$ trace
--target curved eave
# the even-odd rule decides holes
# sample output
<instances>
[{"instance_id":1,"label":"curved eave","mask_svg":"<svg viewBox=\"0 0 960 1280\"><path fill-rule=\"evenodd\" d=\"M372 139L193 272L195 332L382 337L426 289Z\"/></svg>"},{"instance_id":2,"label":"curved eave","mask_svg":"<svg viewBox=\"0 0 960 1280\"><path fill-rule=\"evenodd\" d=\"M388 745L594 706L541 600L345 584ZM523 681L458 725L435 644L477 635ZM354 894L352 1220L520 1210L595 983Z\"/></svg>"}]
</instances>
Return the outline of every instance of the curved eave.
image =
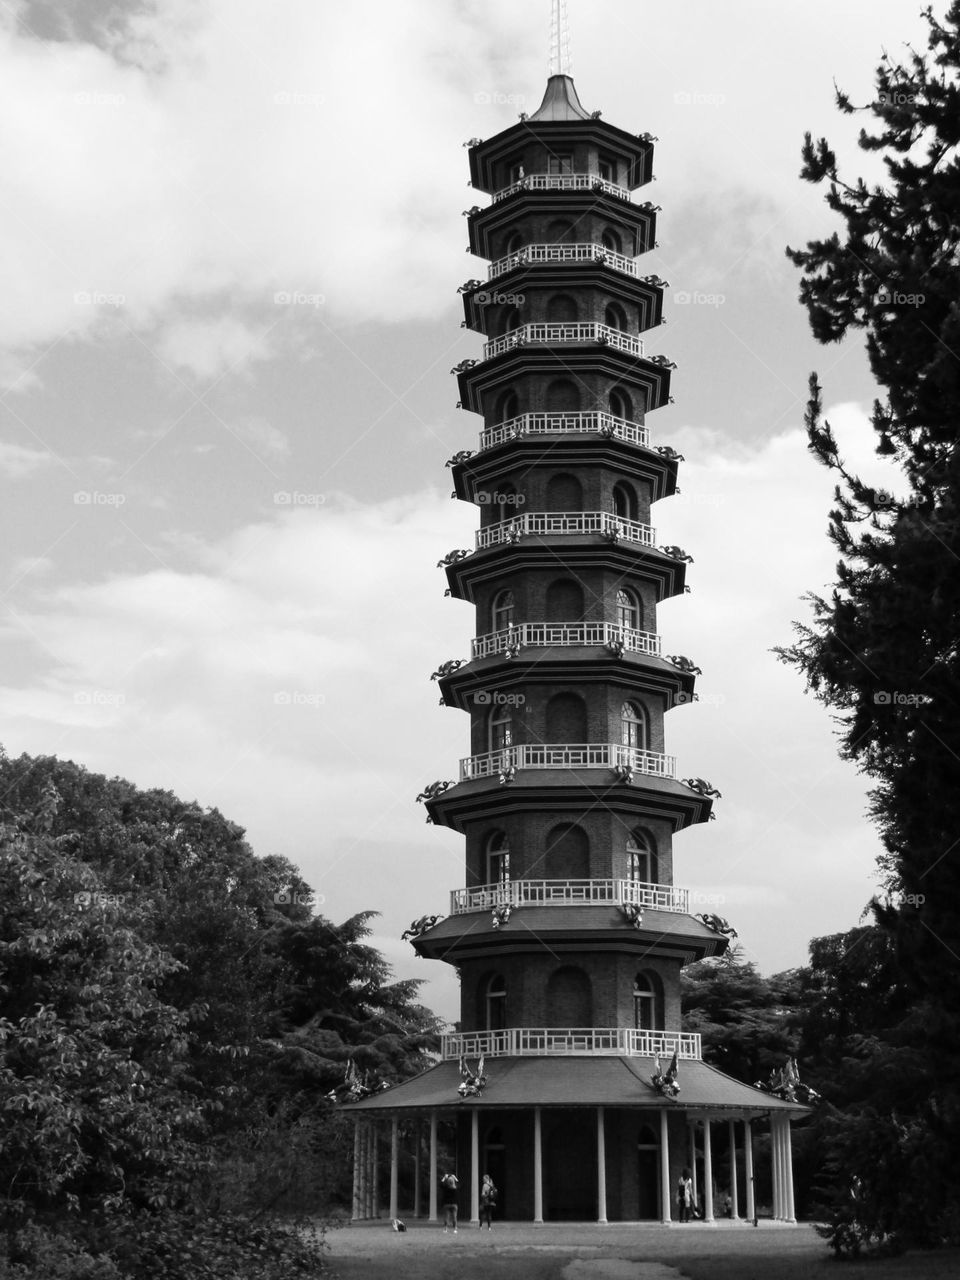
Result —
<instances>
[{"instance_id":1,"label":"curved eave","mask_svg":"<svg viewBox=\"0 0 960 1280\"><path fill-rule=\"evenodd\" d=\"M550 376L571 376L581 372L606 374L629 385L642 386L647 393L648 411L662 406L669 401L671 369L644 356L636 356L604 344L590 342L582 345L572 343L556 347L529 345L513 348L491 359L479 361L477 365L457 374L461 405L472 412L484 413L483 398L488 392L496 394L507 386L520 374L542 374Z\"/></svg>"},{"instance_id":2,"label":"curved eave","mask_svg":"<svg viewBox=\"0 0 960 1280\"><path fill-rule=\"evenodd\" d=\"M506 923L493 930L491 911L479 911L449 917L416 939L413 945L419 956L457 965L472 959L494 958L507 950L511 955L550 952L620 952L638 958L674 959L686 964L722 954L728 948L728 940L689 915L645 909L641 929L628 924L615 905L516 907Z\"/></svg>"},{"instance_id":3,"label":"curved eave","mask_svg":"<svg viewBox=\"0 0 960 1280\"><path fill-rule=\"evenodd\" d=\"M493 177L495 164L513 156L522 147L532 141L554 151L566 144L572 145L591 143L628 164L629 177L620 184L631 190L647 184L653 177L654 142L631 134L598 118L566 120L535 120L529 117L468 149L471 185L482 192L493 193L497 188Z\"/></svg>"},{"instance_id":4,"label":"curved eave","mask_svg":"<svg viewBox=\"0 0 960 1280\"><path fill-rule=\"evenodd\" d=\"M506 228L512 228L519 216L525 217L540 212L554 216L566 214L575 218L591 212L632 237L637 257L655 247L657 210L650 201L638 205L601 190L570 191L558 190L538 191L519 187L515 192L469 214L467 222L470 252L478 257L490 259L494 256L492 241Z\"/></svg>"},{"instance_id":5,"label":"curved eave","mask_svg":"<svg viewBox=\"0 0 960 1280\"><path fill-rule=\"evenodd\" d=\"M477 779L457 784L425 805L431 820L463 834L471 822L527 812L568 812L572 805L599 803L646 818L660 818L669 823L673 834L709 819L713 801L675 780L635 774L632 784L617 782L611 771L601 769L559 770L519 770L513 783L501 785L496 777Z\"/></svg>"},{"instance_id":6,"label":"curved eave","mask_svg":"<svg viewBox=\"0 0 960 1280\"><path fill-rule=\"evenodd\" d=\"M489 689L491 680L495 678L497 691L506 692L515 686L521 688L540 680L550 683L558 681L585 684L617 684L629 687L638 693L660 695L666 699L668 707L678 702L692 702L696 675L680 670L662 658L627 652L617 659L596 646L573 647L551 647L528 646L513 660L497 655L471 662L438 681L445 704L467 711L471 709L475 694Z\"/></svg>"},{"instance_id":7,"label":"curved eave","mask_svg":"<svg viewBox=\"0 0 960 1280\"><path fill-rule=\"evenodd\" d=\"M613 468L620 474L650 485L652 502L676 494L678 459L664 457L655 450L620 439L600 437L597 433L528 436L507 440L492 448L482 450L463 462L452 464L451 471L457 499L475 503L477 490L484 490L518 466L525 469L543 463L552 465L597 466Z\"/></svg>"},{"instance_id":8,"label":"curved eave","mask_svg":"<svg viewBox=\"0 0 960 1280\"><path fill-rule=\"evenodd\" d=\"M452 1115L461 1110L490 1109L610 1107L660 1110L665 1107L682 1112L736 1119L759 1119L773 1113L787 1113L797 1120L811 1113L810 1108L797 1103L790 1103L735 1080L703 1061L682 1060L679 1065L680 1096L666 1101L649 1082L656 1066L652 1058L616 1056L570 1056L556 1057L488 1057L485 1062L487 1084L480 1098L459 1099L457 1091L460 1081L459 1064L452 1060L439 1063L412 1079L356 1103L343 1105L343 1110L379 1114L442 1111Z\"/></svg>"},{"instance_id":9,"label":"curved eave","mask_svg":"<svg viewBox=\"0 0 960 1280\"><path fill-rule=\"evenodd\" d=\"M475 552L445 568L451 596L474 603L476 585L497 581L511 573L533 569L555 570L561 562L570 571L601 568L644 579L654 584L657 591L657 603L682 593L685 585L686 563L651 548L633 544L607 542L597 534L582 537L558 537L550 539L531 536L516 544L504 544Z\"/></svg>"},{"instance_id":10,"label":"curved eave","mask_svg":"<svg viewBox=\"0 0 960 1280\"><path fill-rule=\"evenodd\" d=\"M490 314L491 299L518 294L525 295L534 289L595 288L603 291L604 295L639 307L639 332L645 332L661 324L663 316L663 288L595 262L579 262L523 263L492 281L483 283L463 295L463 301L466 326L475 332L486 333L485 325Z\"/></svg>"}]
</instances>

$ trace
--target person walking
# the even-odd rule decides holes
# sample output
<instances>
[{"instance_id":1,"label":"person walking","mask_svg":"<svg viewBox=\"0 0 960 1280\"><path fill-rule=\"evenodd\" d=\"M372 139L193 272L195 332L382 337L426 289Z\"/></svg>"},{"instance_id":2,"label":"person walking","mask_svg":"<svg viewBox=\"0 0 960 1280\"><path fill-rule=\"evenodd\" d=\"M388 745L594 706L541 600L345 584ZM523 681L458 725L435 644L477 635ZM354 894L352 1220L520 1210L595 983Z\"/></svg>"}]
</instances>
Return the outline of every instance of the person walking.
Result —
<instances>
[{"instance_id":1,"label":"person walking","mask_svg":"<svg viewBox=\"0 0 960 1280\"><path fill-rule=\"evenodd\" d=\"M480 1192L480 1213L479 1230L483 1227L485 1220L488 1230L492 1230L492 1218L498 1197L498 1191L489 1174L484 1174Z\"/></svg>"},{"instance_id":2,"label":"person walking","mask_svg":"<svg viewBox=\"0 0 960 1280\"><path fill-rule=\"evenodd\" d=\"M679 1222L684 1223L689 1222L693 1197L692 1180L689 1169L685 1166L682 1170L677 1189L677 1197L679 1213Z\"/></svg>"},{"instance_id":3,"label":"person walking","mask_svg":"<svg viewBox=\"0 0 960 1280\"><path fill-rule=\"evenodd\" d=\"M458 1228L458 1194L459 1182L455 1173L450 1171L441 1179L442 1195L442 1203L444 1214L444 1234L451 1226L455 1235Z\"/></svg>"}]
</instances>

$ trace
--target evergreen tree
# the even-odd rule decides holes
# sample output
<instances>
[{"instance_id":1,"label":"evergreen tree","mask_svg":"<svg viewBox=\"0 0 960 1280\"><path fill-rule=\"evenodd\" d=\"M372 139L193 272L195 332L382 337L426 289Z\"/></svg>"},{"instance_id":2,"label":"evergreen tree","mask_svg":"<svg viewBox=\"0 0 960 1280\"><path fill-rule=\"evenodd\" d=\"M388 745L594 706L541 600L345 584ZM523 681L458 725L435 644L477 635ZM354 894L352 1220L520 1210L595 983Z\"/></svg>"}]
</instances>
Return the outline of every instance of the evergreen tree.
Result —
<instances>
[{"instance_id":1,"label":"evergreen tree","mask_svg":"<svg viewBox=\"0 0 960 1280\"><path fill-rule=\"evenodd\" d=\"M864 329L872 372L886 395L872 410L878 453L897 457L905 491L898 496L874 490L846 467L831 427L821 417L821 388L813 375L807 421L810 449L838 478L829 533L841 556L831 598L812 597L814 618L780 656L800 669L816 696L838 713L842 752L872 778L870 809L884 844L885 899L873 904L877 921L891 936L897 977L912 1015L896 1034L888 1027L883 1036L890 1046L910 1040L920 1062L875 1100L898 1154L896 1177L875 1149L876 1123L849 1134L842 1164L848 1205L853 1181L864 1239L895 1235L930 1243L956 1233L960 1180L954 1156L960 1134L960 568L960 164L960 3L954 0L941 22L928 9L928 49L899 64L885 58L876 73L877 97L863 109L873 124L860 133L860 148L883 155L883 183L846 182L826 140L805 139L803 178L827 185L827 203L842 220L844 231L787 253L803 272L800 293L816 337L825 344ZM922 1212L908 1202L907 1187L924 1186ZM860 109L838 91L837 107L848 115Z\"/></svg>"}]
</instances>

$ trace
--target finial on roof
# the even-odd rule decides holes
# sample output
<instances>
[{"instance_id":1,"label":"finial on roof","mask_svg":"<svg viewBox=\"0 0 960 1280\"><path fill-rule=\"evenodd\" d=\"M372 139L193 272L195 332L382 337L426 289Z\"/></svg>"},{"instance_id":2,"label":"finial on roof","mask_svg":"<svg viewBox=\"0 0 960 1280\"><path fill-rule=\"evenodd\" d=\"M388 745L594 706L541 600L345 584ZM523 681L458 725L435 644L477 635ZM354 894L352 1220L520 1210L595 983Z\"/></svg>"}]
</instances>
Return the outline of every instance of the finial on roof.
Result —
<instances>
[{"instance_id":1,"label":"finial on roof","mask_svg":"<svg viewBox=\"0 0 960 1280\"><path fill-rule=\"evenodd\" d=\"M552 0L551 13L550 48L548 71L548 76L572 74L572 64L570 56L566 0Z\"/></svg>"}]
</instances>

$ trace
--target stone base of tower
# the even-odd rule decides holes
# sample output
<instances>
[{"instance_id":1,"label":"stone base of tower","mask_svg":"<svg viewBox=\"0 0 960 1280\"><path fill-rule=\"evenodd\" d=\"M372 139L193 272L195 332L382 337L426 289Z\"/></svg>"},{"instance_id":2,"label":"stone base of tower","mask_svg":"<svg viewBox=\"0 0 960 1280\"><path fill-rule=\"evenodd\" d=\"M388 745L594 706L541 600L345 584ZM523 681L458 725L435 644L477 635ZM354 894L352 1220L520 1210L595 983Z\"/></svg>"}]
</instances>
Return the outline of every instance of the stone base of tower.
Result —
<instances>
[{"instance_id":1,"label":"stone base of tower","mask_svg":"<svg viewBox=\"0 0 960 1280\"><path fill-rule=\"evenodd\" d=\"M709 1224L720 1218L755 1219L762 1205L775 1221L794 1222L790 1121L808 1111L737 1082L699 1061L682 1063L682 1100L661 1098L648 1082L654 1062L606 1056L560 1060L496 1058L487 1063L488 1084L480 1098L459 1098L457 1064L444 1062L404 1084L347 1107L356 1117L354 1220L397 1216L410 1210L400 1197L402 1167L416 1161L415 1209L436 1222L440 1213L440 1178L449 1170L458 1173L460 1221L478 1223L481 1178L488 1172L499 1190L496 1218L519 1222L643 1222L670 1224L683 1219L676 1194L682 1171L691 1172L693 1196L691 1215ZM765 1155L762 1179L757 1185L755 1148L762 1140Z\"/></svg>"}]
</instances>

